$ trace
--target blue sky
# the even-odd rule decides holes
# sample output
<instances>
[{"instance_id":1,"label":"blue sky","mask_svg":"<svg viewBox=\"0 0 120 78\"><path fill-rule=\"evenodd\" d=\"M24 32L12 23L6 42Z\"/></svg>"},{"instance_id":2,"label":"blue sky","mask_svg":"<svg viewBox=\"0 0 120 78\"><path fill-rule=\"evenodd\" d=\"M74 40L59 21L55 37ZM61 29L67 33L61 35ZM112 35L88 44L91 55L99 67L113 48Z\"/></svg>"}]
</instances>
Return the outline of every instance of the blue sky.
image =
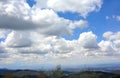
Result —
<instances>
[{"instance_id":1,"label":"blue sky","mask_svg":"<svg viewBox=\"0 0 120 78\"><path fill-rule=\"evenodd\" d=\"M87 20L89 23L89 27L85 29L81 30L77 28L74 30L74 34L71 36L62 36L69 40L78 39L80 33L84 32L85 31L93 31L96 35L100 35L98 36L98 40L99 42L102 38L102 34L107 31L109 31L118 32L120 29L119 24L120 26L120 22L115 19L112 19L106 20L106 16L110 16L111 17L115 15L118 16L120 15L120 11L119 13L120 7L119 9L120 3L117 1L119 0L103 0L103 2L101 10L98 12L97 13L95 12L90 13L87 18L83 18L83 17L78 14L80 13L74 12L75 13L71 12L67 11L69 12L58 12L58 14L59 16L64 18L67 19L74 21L78 20L83 19ZM36 5L36 1L32 0L27 0L28 4L32 7L35 3ZM99 29L100 31L97 30Z\"/></svg>"},{"instance_id":2,"label":"blue sky","mask_svg":"<svg viewBox=\"0 0 120 78\"><path fill-rule=\"evenodd\" d=\"M89 27L83 30L76 29L75 32L75 34L71 37L66 38L69 39L75 39L79 37L79 33L86 31L93 31L96 35L100 35L98 36L98 40L99 42L102 38L103 40L102 34L107 31L109 31L118 32L120 29L120 22L115 19L112 19L106 20L106 16L110 16L111 17L115 15L119 16L120 14L120 7L119 9L120 3L117 1L119 0L103 0L103 4L101 10L98 12L94 12L90 13L88 17L86 18L84 19L86 20L89 22ZM59 14L58 12L58 15L67 19L74 20L78 20L83 19L85 18L81 17L78 13L70 13L72 12L64 13L60 12ZM75 35L76 34L78 35Z\"/></svg>"},{"instance_id":3,"label":"blue sky","mask_svg":"<svg viewBox=\"0 0 120 78\"><path fill-rule=\"evenodd\" d=\"M39 65L40 66L44 65L49 67L48 65L52 66L57 65L70 66L74 65L93 64L104 63L115 62L119 62L120 52L120 26L120 5L119 0L73 0L75 1L71 0L66 1L62 0L25 0L17 1L11 0L13 1L5 0L7 1L1 0L3 1L0 1L0 33L0 68L26 68L26 67L35 69L34 68Z\"/></svg>"}]
</instances>

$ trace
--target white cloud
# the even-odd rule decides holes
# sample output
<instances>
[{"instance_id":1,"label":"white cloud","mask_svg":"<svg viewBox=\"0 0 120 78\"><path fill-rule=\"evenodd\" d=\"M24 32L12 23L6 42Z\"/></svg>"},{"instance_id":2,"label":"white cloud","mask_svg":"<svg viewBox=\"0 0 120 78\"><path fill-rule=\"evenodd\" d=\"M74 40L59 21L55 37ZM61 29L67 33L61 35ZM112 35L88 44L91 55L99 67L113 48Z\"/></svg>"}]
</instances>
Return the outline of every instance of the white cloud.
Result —
<instances>
[{"instance_id":1,"label":"white cloud","mask_svg":"<svg viewBox=\"0 0 120 78\"><path fill-rule=\"evenodd\" d=\"M107 40L109 41L100 41L100 43L97 43L96 38L97 40L97 36L94 33L90 31L91 32L85 32L81 33L79 38L78 40L74 40L70 41L71 40L66 40L63 38L62 38L55 36L47 36L47 37L36 32L27 32L27 34L25 32L21 31L12 31L8 36L5 41L5 42L0 43L3 52L2 52L3 57L2 57L0 62L5 63L15 63L16 61L16 60L22 63L25 62L29 63L28 64L34 61L35 62L37 63L39 60L39 63L42 63L46 61L46 63L53 63L54 60L54 64L57 58L57 61L61 61L61 63L66 64L62 62L62 60L63 58L65 62L66 60L69 62L71 58L71 61L75 59L82 59L83 60L88 61L84 59L85 57L88 58L95 57L96 59L100 57L104 57L111 58L111 56L118 59L120 53L119 44L116 44L119 42L117 38L113 41ZM28 45L29 41L30 39L30 45L32 46L26 46L24 45ZM118 32L116 33L111 32L116 36L117 36ZM75 64L76 63L79 62L76 60ZM6 54L8 56L3 56ZM30 35L27 35L28 33ZM51 61L51 62L49 61L50 59ZM117 55L118 57L115 56ZM4 60L5 62L2 61ZM5 59L2 59L3 58Z\"/></svg>"},{"instance_id":2,"label":"white cloud","mask_svg":"<svg viewBox=\"0 0 120 78\"><path fill-rule=\"evenodd\" d=\"M71 47L73 46L69 43L70 42L62 38L58 39L52 39L52 44L51 44L53 51L53 53L60 54L64 54L71 53L71 51L75 48Z\"/></svg>"},{"instance_id":3,"label":"white cloud","mask_svg":"<svg viewBox=\"0 0 120 78\"><path fill-rule=\"evenodd\" d=\"M113 47L112 42L108 41L102 41L99 43L99 47L100 46L102 51L105 52L109 52L111 55L114 51Z\"/></svg>"},{"instance_id":4,"label":"white cloud","mask_svg":"<svg viewBox=\"0 0 120 78\"><path fill-rule=\"evenodd\" d=\"M84 17L88 15L88 13L99 10L101 7L102 1L100 0L84 0L80 1L76 0L72 1L72 0L67 1L59 0L52 0L54 1L48 0L36 0L39 2L31 8L28 5L24 0L17 1L13 0L10 1L6 0L6 2L2 1L0 1L0 30L0 38L4 38L5 40L1 42L0 43L0 63L14 63L21 62L22 64L27 63L35 62L40 64L45 62L48 63L58 63L58 62L62 63L63 60L64 65L66 61L70 62L67 64L71 63L71 61L75 60L74 63L78 63L79 60L84 60L88 61L89 60L85 58L96 57L96 58L101 57L105 57L109 55L113 56L114 58L114 54L120 54L120 44L119 46L120 40L119 42L120 36L120 32L115 33L111 32L107 32L102 35L106 38L106 41L104 40L99 43L97 43L97 36L92 32L82 32L77 40L64 40L66 39L59 37L62 35L66 35L64 34L71 35L73 31L76 27L83 29L82 28L88 27L88 22L84 20L73 21L71 20L62 18L57 15L56 11L68 11L81 13L79 14ZM41 5L39 7L39 4L43 4Z\"/></svg>"},{"instance_id":5,"label":"white cloud","mask_svg":"<svg viewBox=\"0 0 120 78\"><path fill-rule=\"evenodd\" d=\"M113 15L112 18L118 21L120 21L120 16L116 15Z\"/></svg>"},{"instance_id":6,"label":"white cloud","mask_svg":"<svg viewBox=\"0 0 120 78\"><path fill-rule=\"evenodd\" d=\"M107 31L109 32L105 32L103 35L103 37L104 37L109 40L111 36L113 33L114 32Z\"/></svg>"},{"instance_id":7,"label":"white cloud","mask_svg":"<svg viewBox=\"0 0 120 78\"><path fill-rule=\"evenodd\" d=\"M48 6L49 7L57 11L61 11L65 12L68 11L72 12L76 12L80 13L81 16L85 17L89 14L88 13L95 11L99 11L99 9L100 9L102 4L102 0L80 0L82 1L78 0L65 0L67 1L63 0L48 0L47 4Z\"/></svg>"},{"instance_id":8,"label":"white cloud","mask_svg":"<svg viewBox=\"0 0 120 78\"><path fill-rule=\"evenodd\" d=\"M115 32L117 33L112 32L108 31L110 32L105 32L103 35L104 38L105 36L106 40L102 40L99 44L99 45L101 49L104 53L102 53L110 56L114 56L118 55L119 57L120 53L120 49L118 48L120 48L119 44L120 36L120 32Z\"/></svg>"},{"instance_id":9,"label":"white cloud","mask_svg":"<svg viewBox=\"0 0 120 78\"><path fill-rule=\"evenodd\" d=\"M70 21L63 18L60 18L54 11L49 9L45 9L43 10L38 7L34 8L30 8L26 2L24 0L20 1L16 1L12 0L14 1L9 1L5 3L0 4L0 28L6 29L21 30L36 30L43 34L48 35L56 35L67 34L71 34L70 30L69 30L68 26L70 22Z\"/></svg>"},{"instance_id":10,"label":"white cloud","mask_svg":"<svg viewBox=\"0 0 120 78\"><path fill-rule=\"evenodd\" d=\"M108 16L105 17L107 20L111 18Z\"/></svg>"},{"instance_id":11,"label":"white cloud","mask_svg":"<svg viewBox=\"0 0 120 78\"><path fill-rule=\"evenodd\" d=\"M0 2L6 2L8 0L0 0Z\"/></svg>"},{"instance_id":12,"label":"white cloud","mask_svg":"<svg viewBox=\"0 0 120 78\"><path fill-rule=\"evenodd\" d=\"M107 21L108 19L112 19L115 20L120 21L120 16L116 15L111 15L113 16L106 16Z\"/></svg>"},{"instance_id":13,"label":"white cloud","mask_svg":"<svg viewBox=\"0 0 120 78\"><path fill-rule=\"evenodd\" d=\"M120 40L119 39L114 41L113 42L114 45L115 43L115 47L120 50Z\"/></svg>"},{"instance_id":14,"label":"white cloud","mask_svg":"<svg viewBox=\"0 0 120 78\"><path fill-rule=\"evenodd\" d=\"M36 9L33 14L32 19L33 22L39 25L38 30L39 32L47 35L56 35L67 34L71 34L71 32L68 27L70 22L70 21L63 18L58 17L58 15L52 10L47 9L43 10L38 10Z\"/></svg>"},{"instance_id":15,"label":"white cloud","mask_svg":"<svg viewBox=\"0 0 120 78\"><path fill-rule=\"evenodd\" d=\"M37 7L42 8L51 8L56 11L60 11L64 12L68 11L72 12L76 12L80 14L81 16L86 17L87 17L87 15L91 12L95 11L99 11L102 5L102 0L84 0L78 1L80 0L73 0L75 1L71 0L66 1L62 0L36 0L37 4L36 2L36 6L35 4L33 8Z\"/></svg>"},{"instance_id":16,"label":"white cloud","mask_svg":"<svg viewBox=\"0 0 120 78\"><path fill-rule=\"evenodd\" d=\"M109 40L119 40L120 38L120 32L112 33L114 32L107 31L109 32L105 32L103 35L103 37L104 37Z\"/></svg>"},{"instance_id":17,"label":"white cloud","mask_svg":"<svg viewBox=\"0 0 120 78\"><path fill-rule=\"evenodd\" d=\"M9 32L9 30L4 30L0 29L0 38L6 38L6 37Z\"/></svg>"},{"instance_id":18,"label":"white cloud","mask_svg":"<svg viewBox=\"0 0 120 78\"><path fill-rule=\"evenodd\" d=\"M47 8L47 4L48 0L34 0L36 1L36 5L33 6L34 9L36 6L40 8Z\"/></svg>"},{"instance_id":19,"label":"white cloud","mask_svg":"<svg viewBox=\"0 0 120 78\"><path fill-rule=\"evenodd\" d=\"M75 21L71 23L70 24L69 26L71 29L80 28L82 29L88 27L88 22L84 20L78 20L80 21Z\"/></svg>"},{"instance_id":20,"label":"white cloud","mask_svg":"<svg viewBox=\"0 0 120 78\"><path fill-rule=\"evenodd\" d=\"M92 49L96 48L95 49L97 48L98 50L97 40L96 42L97 36L95 35L91 32L87 32L80 34L79 42L80 41L82 46L85 48L91 49L94 48Z\"/></svg>"},{"instance_id":21,"label":"white cloud","mask_svg":"<svg viewBox=\"0 0 120 78\"><path fill-rule=\"evenodd\" d=\"M24 0L18 1L13 1L15 0L9 1L8 0L4 3L1 3L0 6L0 28L6 29L19 30L35 30L40 33L46 35L62 35L66 34L68 35L72 34L72 32L71 28L74 29L75 27L79 27L82 28L87 27L87 21L81 20L72 22L72 21L59 17L56 12L50 9L46 9L50 7L46 7L45 9L41 9L42 5L41 7L37 6L34 6L33 8L29 7L29 6ZM38 4L35 5L41 4L43 4L47 3L47 0L43 1L37 1ZM88 4L89 5L87 6L93 5L94 1L89 2L87 3L85 0L85 4L84 6ZM96 2L95 0L95 5L97 2L97 0ZM69 24L71 25L69 28ZM98 2L102 2L100 1L98 1Z\"/></svg>"},{"instance_id":22,"label":"white cloud","mask_svg":"<svg viewBox=\"0 0 120 78\"><path fill-rule=\"evenodd\" d=\"M116 18L119 22L120 20L120 16L116 16Z\"/></svg>"},{"instance_id":23,"label":"white cloud","mask_svg":"<svg viewBox=\"0 0 120 78\"><path fill-rule=\"evenodd\" d=\"M12 31L13 32L9 33L4 43L5 46L6 44L6 46L14 48L16 47L20 48L18 47L26 47L31 46L31 42L29 38L29 33L25 32L21 32L17 31L18 32Z\"/></svg>"},{"instance_id":24,"label":"white cloud","mask_svg":"<svg viewBox=\"0 0 120 78\"><path fill-rule=\"evenodd\" d=\"M13 29L19 29L17 30L21 29L25 29L34 28L31 24L32 24L31 21L26 20L25 18L28 17L29 18L28 14L29 16L29 10L30 8L27 3L26 4L23 0L19 1L11 0L12 1L8 1L4 3L1 3L0 6L0 28Z\"/></svg>"}]
</instances>

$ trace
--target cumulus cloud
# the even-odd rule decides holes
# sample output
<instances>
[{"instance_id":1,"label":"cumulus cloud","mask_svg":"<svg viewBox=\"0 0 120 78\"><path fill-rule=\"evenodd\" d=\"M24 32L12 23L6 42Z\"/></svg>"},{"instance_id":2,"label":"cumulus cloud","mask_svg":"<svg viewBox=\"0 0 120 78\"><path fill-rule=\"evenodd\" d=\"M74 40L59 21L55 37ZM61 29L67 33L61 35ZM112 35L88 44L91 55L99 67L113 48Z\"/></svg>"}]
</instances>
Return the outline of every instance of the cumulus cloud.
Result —
<instances>
[{"instance_id":1,"label":"cumulus cloud","mask_svg":"<svg viewBox=\"0 0 120 78\"><path fill-rule=\"evenodd\" d=\"M64 12L68 11L72 12L76 12L80 13L81 16L85 17L89 14L88 13L95 11L99 11L99 9L100 9L102 4L102 0L84 0L78 1L80 0L73 0L75 1L71 0L65 0L67 1L61 0L48 0L47 4L48 6L49 7L57 11L61 11Z\"/></svg>"},{"instance_id":2,"label":"cumulus cloud","mask_svg":"<svg viewBox=\"0 0 120 78\"><path fill-rule=\"evenodd\" d=\"M111 56L114 51L113 47L112 42L108 41L102 41L99 43L99 47L100 46L102 51L105 52L107 52L111 54Z\"/></svg>"},{"instance_id":3,"label":"cumulus cloud","mask_svg":"<svg viewBox=\"0 0 120 78\"><path fill-rule=\"evenodd\" d=\"M29 33L25 32L20 32L16 31L18 32L12 31L13 32L9 33L4 43L5 46L6 44L6 46L15 48L16 47L24 47L31 46L31 42L29 38Z\"/></svg>"},{"instance_id":4,"label":"cumulus cloud","mask_svg":"<svg viewBox=\"0 0 120 78\"><path fill-rule=\"evenodd\" d=\"M0 2L6 2L8 0L0 0Z\"/></svg>"},{"instance_id":5,"label":"cumulus cloud","mask_svg":"<svg viewBox=\"0 0 120 78\"><path fill-rule=\"evenodd\" d=\"M4 30L0 29L0 38L6 38L6 37L9 32L9 30Z\"/></svg>"},{"instance_id":6,"label":"cumulus cloud","mask_svg":"<svg viewBox=\"0 0 120 78\"><path fill-rule=\"evenodd\" d=\"M8 36L5 41L1 43L1 48L3 49L2 56L5 52L7 54L7 58L5 55L4 61L6 58L5 64L7 61L12 61L9 63L13 63L17 60L23 62L27 62L29 63L33 61L33 59L37 59L36 62L40 61L40 63L45 61L48 62L50 62L47 60L55 61L55 59L61 60L62 59L67 60L72 58L74 59L78 58L79 60L78 56L79 54L79 57L84 58L87 56L87 58L92 57L106 57L118 55L120 54L120 45L117 43L120 42L118 38L111 40L107 39L106 41L103 40L98 43L97 42L97 37L94 33L90 31L91 32L85 32L81 33L79 38L77 39L79 40L66 40L63 38L55 36L47 36L47 37L36 32L29 32L28 31L26 35L25 34L22 30L22 32L14 31L12 31ZM113 36L117 36L116 34L119 32L115 33L111 32L115 35ZM1 60L4 60L2 58L4 57L1 57ZM28 33L30 34L28 35L27 35ZM30 43L29 41L30 39Z\"/></svg>"},{"instance_id":7,"label":"cumulus cloud","mask_svg":"<svg viewBox=\"0 0 120 78\"><path fill-rule=\"evenodd\" d=\"M2 44L0 44L0 60L6 58L10 57L9 56L6 51L4 47L3 48Z\"/></svg>"},{"instance_id":8,"label":"cumulus cloud","mask_svg":"<svg viewBox=\"0 0 120 78\"><path fill-rule=\"evenodd\" d=\"M101 49L104 53L102 54L111 55L109 56L119 55L120 54L120 50L119 47L120 49L119 42L120 36L120 32L116 32L116 33L108 31L109 32L105 32L103 35L104 38L105 36L106 40L102 40L99 44L99 45Z\"/></svg>"},{"instance_id":9,"label":"cumulus cloud","mask_svg":"<svg viewBox=\"0 0 120 78\"><path fill-rule=\"evenodd\" d=\"M19 30L33 30L33 29L39 32L40 33L47 35L61 35L65 34L70 35L72 32L71 28L74 29L75 27L79 27L82 28L87 27L87 22L83 20L73 22L70 20L65 19L61 17L59 17L55 11L51 9L47 9L51 7L47 6L52 3L54 3L54 1L46 0L42 1L44 0L38 1L40 0L35 1L38 3L32 8L27 4L25 0L18 1L12 0L11 1L7 0L6 1L6 2L1 1L0 8L0 28L6 29ZM95 1L88 2L86 1L82 3L83 2L79 3L82 5L79 6L84 6L89 5L86 8L90 6L90 5L94 7L95 3L97 6L97 3L101 2L100 0L98 1L95 0ZM46 4L47 7L40 5L41 4ZM71 7L68 3L67 1L66 4L68 4L68 7ZM75 4L77 4L78 2L79 1L75 1ZM71 25L69 28L69 24ZM60 2L64 3L61 1L60 1ZM71 1L69 2L70 4L71 2ZM75 5L73 6L76 7ZM44 9L41 8L46 8ZM93 4L94 2L94 6ZM38 6L39 5L41 6Z\"/></svg>"},{"instance_id":10,"label":"cumulus cloud","mask_svg":"<svg viewBox=\"0 0 120 78\"><path fill-rule=\"evenodd\" d=\"M109 40L116 40L120 39L120 32L113 33L113 32L108 31L109 32L105 32L103 35L103 37L104 37Z\"/></svg>"},{"instance_id":11,"label":"cumulus cloud","mask_svg":"<svg viewBox=\"0 0 120 78\"><path fill-rule=\"evenodd\" d=\"M68 25L70 21L63 18L61 18L52 10L47 9L41 10L42 9L35 7L37 8L33 8L33 9L29 7L27 3L26 4L24 0L20 1L16 1L12 0L14 1L9 1L5 3L2 3L0 8L0 28L6 29L21 30L31 30L35 29L39 31L41 33L48 35L58 35L66 33L64 34L70 34L70 32L67 26L68 26Z\"/></svg>"},{"instance_id":12,"label":"cumulus cloud","mask_svg":"<svg viewBox=\"0 0 120 78\"><path fill-rule=\"evenodd\" d=\"M111 36L113 33L114 32L109 31L107 33L106 31L103 35L103 37L109 40Z\"/></svg>"},{"instance_id":13,"label":"cumulus cloud","mask_svg":"<svg viewBox=\"0 0 120 78\"><path fill-rule=\"evenodd\" d=\"M5 53L5 51L2 45L0 43L0 53Z\"/></svg>"},{"instance_id":14,"label":"cumulus cloud","mask_svg":"<svg viewBox=\"0 0 120 78\"><path fill-rule=\"evenodd\" d=\"M0 62L5 63L10 63L21 62L30 63L34 61L35 62L40 64L46 62L46 63L61 62L63 61L62 59L64 58L64 63L66 60L71 62L74 59L80 59L93 56L96 57L107 56L109 55L114 56L114 54L120 54L120 44L119 46L120 40L120 32L115 33L113 32L106 32L102 35L107 39L103 40L98 43L97 41L97 37L92 31L86 32L82 32L77 40L67 40L61 37L61 35L71 35L74 29L76 28L80 28L82 29L88 27L88 22L85 20L81 20L75 21L63 18L64 17L59 17L56 11L61 11L65 12L67 11L76 12L80 13L81 16L86 17L90 12L97 11L101 8L102 1L100 0L84 0L80 1L76 0L72 1L72 0L67 1L59 0L36 0L37 3L32 7L31 7L27 4L25 0L16 1L16 0L4 0L0 1L0 39L4 37L4 41L0 41Z\"/></svg>"},{"instance_id":15,"label":"cumulus cloud","mask_svg":"<svg viewBox=\"0 0 120 78\"><path fill-rule=\"evenodd\" d=\"M81 44L81 46L82 44L84 48L90 48L90 49L94 48L98 48L97 41L96 42L97 36L95 35L91 32L87 32L80 34L79 42L80 40Z\"/></svg>"},{"instance_id":16,"label":"cumulus cloud","mask_svg":"<svg viewBox=\"0 0 120 78\"><path fill-rule=\"evenodd\" d=\"M60 54L65 54L69 53L74 49L70 43L66 40L62 38L60 39L53 39L52 42L51 47L52 45L53 53Z\"/></svg>"},{"instance_id":17,"label":"cumulus cloud","mask_svg":"<svg viewBox=\"0 0 120 78\"><path fill-rule=\"evenodd\" d=\"M17 1L11 0L13 1L8 1L5 3L1 3L0 6L0 28L13 29L28 29L26 28L30 29L28 28L33 28L31 24L32 24L31 21L24 20L30 17L28 16L29 12L28 14L29 11L27 11L31 8L22 0L21 1Z\"/></svg>"},{"instance_id":18,"label":"cumulus cloud","mask_svg":"<svg viewBox=\"0 0 120 78\"><path fill-rule=\"evenodd\" d=\"M35 6L42 8L47 8L47 4L48 0L34 0L36 1L36 5L33 6L37 7Z\"/></svg>"},{"instance_id":19,"label":"cumulus cloud","mask_svg":"<svg viewBox=\"0 0 120 78\"><path fill-rule=\"evenodd\" d=\"M84 20L78 20L80 21L75 21L71 23L70 23L69 27L72 29L78 28L82 29L88 27L88 22Z\"/></svg>"},{"instance_id":20,"label":"cumulus cloud","mask_svg":"<svg viewBox=\"0 0 120 78\"><path fill-rule=\"evenodd\" d=\"M36 0L37 3L36 4L34 7L37 7L35 6L42 8L50 8L56 11L60 11L65 12L70 11L71 12L75 12L79 13L82 17L86 17L89 13L95 11L99 11L101 8L102 4L102 0L84 0L78 1L80 0L73 0L75 1L71 0L66 1L62 0Z\"/></svg>"},{"instance_id":21,"label":"cumulus cloud","mask_svg":"<svg viewBox=\"0 0 120 78\"><path fill-rule=\"evenodd\" d=\"M34 13L34 16L32 16L34 22L40 26L38 30L39 32L47 35L56 35L67 34L71 34L71 32L68 27L68 26L70 22L70 21L63 18L58 17L58 16L53 10L45 9L47 10L36 11L36 13Z\"/></svg>"}]
</instances>

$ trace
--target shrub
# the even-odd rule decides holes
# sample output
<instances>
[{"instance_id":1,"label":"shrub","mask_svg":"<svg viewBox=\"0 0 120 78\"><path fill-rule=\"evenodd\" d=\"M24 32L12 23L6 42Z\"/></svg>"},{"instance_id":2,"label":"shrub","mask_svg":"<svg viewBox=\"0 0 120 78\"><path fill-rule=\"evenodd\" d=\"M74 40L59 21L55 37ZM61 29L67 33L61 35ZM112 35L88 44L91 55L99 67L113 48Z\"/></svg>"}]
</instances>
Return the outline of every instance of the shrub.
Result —
<instances>
[{"instance_id":1,"label":"shrub","mask_svg":"<svg viewBox=\"0 0 120 78\"><path fill-rule=\"evenodd\" d=\"M59 64L54 71L52 73L52 78L62 78L64 75L63 71L61 70L61 66Z\"/></svg>"}]
</instances>

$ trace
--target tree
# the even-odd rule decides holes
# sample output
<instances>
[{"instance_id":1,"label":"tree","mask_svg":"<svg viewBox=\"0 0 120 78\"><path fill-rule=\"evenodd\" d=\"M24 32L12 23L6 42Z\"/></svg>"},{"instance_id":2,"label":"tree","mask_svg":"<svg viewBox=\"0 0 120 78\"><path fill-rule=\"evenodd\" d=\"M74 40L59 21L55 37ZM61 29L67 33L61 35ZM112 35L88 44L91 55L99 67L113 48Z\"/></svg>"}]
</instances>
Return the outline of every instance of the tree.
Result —
<instances>
[{"instance_id":1,"label":"tree","mask_svg":"<svg viewBox=\"0 0 120 78\"><path fill-rule=\"evenodd\" d=\"M13 75L10 73L6 73L8 74L5 74L4 78L13 78Z\"/></svg>"},{"instance_id":2,"label":"tree","mask_svg":"<svg viewBox=\"0 0 120 78\"><path fill-rule=\"evenodd\" d=\"M62 78L64 74L62 70L61 71L61 67L62 66L58 65L55 70L54 70L52 74L52 78Z\"/></svg>"},{"instance_id":3,"label":"tree","mask_svg":"<svg viewBox=\"0 0 120 78\"><path fill-rule=\"evenodd\" d=\"M38 77L39 78L46 78L46 74L44 73L40 73Z\"/></svg>"},{"instance_id":4,"label":"tree","mask_svg":"<svg viewBox=\"0 0 120 78\"><path fill-rule=\"evenodd\" d=\"M29 76L25 76L24 78L29 78Z\"/></svg>"}]
</instances>

